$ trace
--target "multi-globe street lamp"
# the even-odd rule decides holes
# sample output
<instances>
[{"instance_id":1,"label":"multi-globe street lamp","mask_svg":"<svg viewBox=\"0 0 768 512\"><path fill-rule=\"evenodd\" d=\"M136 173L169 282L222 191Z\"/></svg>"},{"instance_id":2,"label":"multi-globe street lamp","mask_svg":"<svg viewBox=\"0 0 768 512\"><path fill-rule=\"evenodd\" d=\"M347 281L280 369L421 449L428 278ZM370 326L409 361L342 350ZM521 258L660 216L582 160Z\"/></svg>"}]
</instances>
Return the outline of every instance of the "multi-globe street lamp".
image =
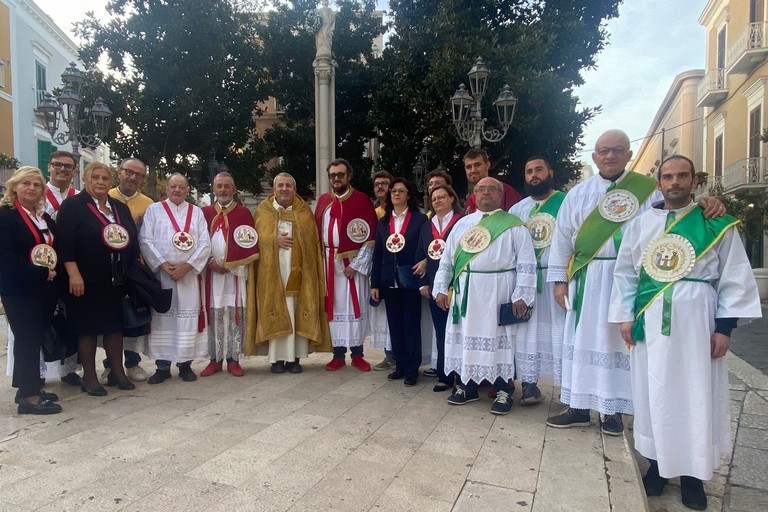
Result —
<instances>
[{"instance_id":1,"label":"multi-globe street lamp","mask_svg":"<svg viewBox=\"0 0 768 512\"><path fill-rule=\"evenodd\" d=\"M112 113L104 102L102 98L98 98L92 107L82 109L86 117L90 114L96 133L92 134L86 134L82 132L82 124L87 121L80 117L82 101L81 94L81 87L85 80L82 72L77 67L73 61L61 76L63 86L55 98L47 92L36 110L42 117L46 129L55 143L61 145L72 142L72 152L78 161L80 157L79 146L95 149L101 144L109 129ZM65 123L68 129L57 133L60 119Z\"/></svg>"},{"instance_id":2,"label":"multi-globe street lamp","mask_svg":"<svg viewBox=\"0 0 768 512\"><path fill-rule=\"evenodd\" d=\"M482 117L481 101L485 94L490 71L484 64L482 59L478 57L475 64L468 73L471 93L467 91L466 86L462 83L451 98L453 124L456 128L460 138L476 148L480 147L483 140L492 143L498 142L506 135L514 117L515 109L518 99L512 91L509 85L504 85L498 97L493 103L496 108L499 122L501 129L485 126L487 119Z\"/></svg>"}]
</instances>

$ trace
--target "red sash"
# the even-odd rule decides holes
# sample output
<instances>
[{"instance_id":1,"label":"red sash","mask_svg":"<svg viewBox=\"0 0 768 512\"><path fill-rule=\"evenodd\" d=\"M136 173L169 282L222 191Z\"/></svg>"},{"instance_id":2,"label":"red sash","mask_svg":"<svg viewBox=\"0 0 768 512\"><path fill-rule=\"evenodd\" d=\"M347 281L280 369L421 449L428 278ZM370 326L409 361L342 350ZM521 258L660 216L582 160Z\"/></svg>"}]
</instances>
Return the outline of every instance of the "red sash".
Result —
<instances>
[{"instance_id":1,"label":"red sash","mask_svg":"<svg viewBox=\"0 0 768 512\"><path fill-rule=\"evenodd\" d=\"M17 199L14 200L14 205L25 223L33 235L35 241L35 245L38 245L44 243L52 246L53 241L53 237L51 233L45 234L45 241L42 240L38 231L27 213L23 207Z\"/></svg>"},{"instance_id":2,"label":"red sash","mask_svg":"<svg viewBox=\"0 0 768 512\"><path fill-rule=\"evenodd\" d=\"M430 222L433 239L443 239L446 232L451 229L452 226L462 217L454 212L453 216L449 222L442 230L443 231L438 231L438 229L434 222Z\"/></svg>"},{"instance_id":3,"label":"red sash","mask_svg":"<svg viewBox=\"0 0 768 512\"><path fill-rule=\"evenodd\" d=\"M393 210L390 215L389 226L389 235L391 236L396 233L399 235L403 234L403 239L409 222L411 217L411 211L407 210L402 226L400 231L396 231L395 226L395 215Z\"/></svg>"},{"instance_id":4,"label":"red sash","mask_svg":"<svg viewBox=\"0 0 768 512\"><path fill-rule=\"evenodd\" d=\"M49 203L53 206L54 212L58 211L60 204L49 187L46 186L46 197ZM67 198L74 196L75 192L74 187L70 186L67 193Z\"/></svg>"},{"instance_id":5,"label":"red sash","mask_svg":"<svg viewBox=\"0 0 768 512\"><path fill-rule=\"evenodd\" d=\"M169 217L172 224L177 233L178 232L182 231L166 201L162 201L161 203ZM188 233L191 227L192 211L193 210L192 205L188 205L188 210L185 222L185 226L183 232Z\"/></svg>"},{"instance_id":6,"label":"red sash","mask_svg":"<svg viewBox=\"0 0 768 512\"><path fill-rule=\"evenodd\" d=\"M325 309L327 316L329 322L333 320L333 310L335 283L334 282L334 263L337 249L334 243L334 225L340 224L341 214L341 204L338 198L334 196L330 209L330 220L328 228L328 241L329 255L327 259L327 267L326 274L328 278L328 289L325 298ZM359 301L354 276L349 281L350 291L354 315L356 319L361 317ZM345 257L342 261L345 268L349 265L349 258Z\"/></svg>"}]
</instances>

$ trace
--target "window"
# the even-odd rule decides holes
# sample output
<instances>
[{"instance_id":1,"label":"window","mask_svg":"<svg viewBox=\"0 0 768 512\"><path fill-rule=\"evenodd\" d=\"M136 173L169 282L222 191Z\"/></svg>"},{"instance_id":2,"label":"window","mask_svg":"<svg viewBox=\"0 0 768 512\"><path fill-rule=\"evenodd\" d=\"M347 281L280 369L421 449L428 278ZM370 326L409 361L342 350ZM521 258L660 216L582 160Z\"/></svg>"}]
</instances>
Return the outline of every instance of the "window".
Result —
<instances>
[{"instance_id":1,"label":"window","mask_svg":"<svg viewBox=\"0 0 768 512\"><path fill-rule=\"evenodd\" d=\"M52 145L50 141L41 140L37 140L37 145L38 167L42 172L46 179L46 181L49 177L48 168L48 163L51 152L57 151L57 147Z\"/></svg>"},{"instance_id":2,"label":"window","mask_svg":"<svg viewBox=\"0 0 768 512\"><path fill-rule=\"evenodd\" d=\"M47 90L46 70L45 66L38 61L35 61L36 81L36 87L37 103L39 106L44 97Z\"/></svg>"},{"instance_id":3,"label":"window","mask_svg":"<svg viewBox=\"0 0 768 512\"><path fill-rule=\"evenodd\" d=\"M750 22L753 23L760 22L764 20L765 0L750 0Z\"/></svg>"},{"instance_id":4,"label":"window","mask_svg":"<svg viewBox=\"0 0 768 512\"><path fill-rule=\"evenodd\" d=\"M0 59L0 88L5 88L6 86L6 66L7 62L3 59Z\"/></svg>"},{"instance_id":5,"label":"window","mask_svg":"<svg viewBox=\"0 0 768 512\"><path fill-rule=\"evenodd\" d=\"M717 136L715 140L714 151L714 176L716 179L722 177L723 171L723 134Z\"/></svg>"},{"instance_id":6,"label":"window","mask_svg":"<svg viewBox=\"0 0 768 512\"><path fill-rule=\"evenodd\" d=\"M723 27L719 32L717 38L717 69L721 69L725 68L726 37L726 27ZM719 89L720 88L724 87L720 84L718 84Z\"/></svg>"},{"instance_id":7,"label":"window","mask_svg":"<svg viewBox=\"0 0 768 512\"><path fill-rule=\"evenodd\" d=\"M750 111L749 116L749 129L748 152L748 158L755 158L760 156L761 141L760 139L762 130L761 129L761 106L759 106Z\"/></svg>"}]
</instances>

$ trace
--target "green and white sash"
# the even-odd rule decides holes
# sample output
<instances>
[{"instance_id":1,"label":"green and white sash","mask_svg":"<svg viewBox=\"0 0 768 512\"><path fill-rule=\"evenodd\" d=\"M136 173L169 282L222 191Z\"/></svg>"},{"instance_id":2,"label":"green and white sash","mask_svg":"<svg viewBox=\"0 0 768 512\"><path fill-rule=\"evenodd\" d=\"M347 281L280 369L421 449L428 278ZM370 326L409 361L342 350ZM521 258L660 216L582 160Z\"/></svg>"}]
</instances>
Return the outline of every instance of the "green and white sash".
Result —
<instances>
[{"instance_id":1,"label":"green and white sash","mask_svg":"<svg viewBox=\"0 0 768 512\"><path fill-rule=\"evenodd\" d=\"M477 256L490 246L495 239L508 229L514 227L523 225L522 221L515 215L503 211L499 211L482 219L478 224L469 231L479 226L485 229L490 234L490 238L484 248L476 252L467 252L459 245L454 256L454 278L451 288L460 294L459 277L461 273L465 273L463 296L460 309L454 298L452 311L453 323L457 324L460 316L465 318L466 314L469 285L469 277L471 273L500 273L509 272L516 269L506 269L495 271L472 271L469 266L470 262Z\"/></svg>"},{"instance_id":2,"label":"green and white sash","mask_svg":"<svg viewBox=\"0 0 768 512\"><path fill-rule=\"evenodd\" d=\"M696 261L709 251L731 227L738 225L740 221L727 215L714 219L704 218L702 209L697 205L670 223L661 236L653 240L644 250L634 308L636 317L632 330L632 336L635 341L645 341L645 327L644 316L646 311L658 296L663 296L661 333L669 337L671 330L673 285L679 281L709 282L686 277L693 267Z\"/></svg>"},{"instance_id":3,"label":"green and white sash","mask_svg":"<svg viewBox=\"0 0 768 512\"><path fill-rule=\"evenodd\" d=\"M541 262L541 256L544 250L551 245L551 241L554 233L555 220L566 194L559 191L554 191L551 195L542 202L534 205L531 210L526 224L530 231L534 246L537 265L537 293L542 293L543 287L543 276L541 270L547 267L542 267Z\"/></svg>"}]
</instances>

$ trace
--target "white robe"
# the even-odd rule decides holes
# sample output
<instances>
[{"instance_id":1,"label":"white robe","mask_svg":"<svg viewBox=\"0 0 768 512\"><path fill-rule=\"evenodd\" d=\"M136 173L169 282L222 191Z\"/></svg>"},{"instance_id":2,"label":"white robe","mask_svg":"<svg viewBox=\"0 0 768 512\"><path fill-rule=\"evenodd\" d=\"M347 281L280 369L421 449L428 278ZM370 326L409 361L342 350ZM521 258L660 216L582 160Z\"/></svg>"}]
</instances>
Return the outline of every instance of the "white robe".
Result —
<instances>
[{"instance_id":1,"label":"white robe","mask_svg":"<svg viewBox=\"0 0 768 512\"><path fill-rule=\"evenodd\" d=\"M721 456L731 452L730 407L727 364L724 357L712 359L710 355L710 338L715 328L715 318L760 318L761 310L756 284L745 252L735 228L730 228L712 249L699 258L687 278L704 280L710 283L679 281L673 285L671 326L670 337L661 334L663 298L655 299L645 313L645 341L637 343L631 351L632 390L635 408L634 427L634 447L644 456L658 461L660 476L670 478L686 474L704 480L711 480L713 471L719 468ZM652 209L630 223L627 227L617 263L608 320L612 322L634 321L634 304L643 251L648 244L663 233L668 210Z\"/></svg>"},{"instance_id":2,"label":"white robe","mask_svg":"<svg viewBox=\"0 0 768 512\"><path fill-rule=\"evenodd\" d=\"M561 402L577 409L593 409L603 414L633 414L629 367L629 353L622 339L617 325L608 323L607 317L615 263L616 251L613 240L609 239L597 253L597 257L610 259L593 259L586 267L587 272L579 323L576 324L576 310L566 312L563 340ZM568 264L574 252L574 241L579 229L586 218L599 203L611 182L597 174L580 183L567 193L558 214L554 238L550 248L547 282L566 281ZM641 205L639 212L647 209L651 203L662 198L657 191ZM568 295L572 305L576 301L576 279L569 283Z\"/></svg>"},{"instance_id":3,"label":"white robe","mask_svg":"<svg viewBox=\"0 0 768 512\"><path fill-rule=\"evenodd\" d=\"M242 352L242 348L245 326L245 315L247 268L244 264L231 269L225 274L207 270L210 275L210 290L206 290L206 296L210 296L210 311L208 321L208 354L210 359L221 361L230 358L237 361ZM226 256L227 242L219 226L211 238L211 255L222 267ZM202 282L207 283L208 277Z\"/></svg>"},{"instance_id":4,"label":"white robe","mask_svg":"<svg viewBox=\"0 0 768 512\"><path fill-rule=\"evenodd\" d=\"M295 318L296 296L285 294L286 305L292 326L294 326L293 332L280 337L269 340L268 344L261 344L257 346L257 354L268 356L268 362L273 363L279 361L294 362L296 358L307 358L309 353L309 341L304 337L295 333ZM291 273L292 249L278 248L278 256L281 280L284 291ZM279 218L276 232L293 236L293 222L286 219ZM275 199L272 203L276 210L281 208ZM292 212L292 205L286 209Z\"/></svg>"},{"instance_id":5,"label":"white robe","mask_svg":"<svg viewBox=\"0 0 768 512\"><path fill-rule=\"evenodd\" d=\"M370 307L369 301L370 291L369 277L372 265L373 246L362 246L356 256L349 260L349 266L357 271L353 278L356 287L360 316L355 319L350 289L350 280L343 275L345 266L342 259L334 258L334 293L333 318L329 323L332 345L336 347L348 347L361 346L370 329L369 313ZM330 254L328 235L328 226L330 222L330 207L324 213L323 221L322 240L324 248L324 261L327 262ZM333 235L333 246L338 248L339 240L339 222L334 224Z\"/></svg>"},{"instance_id":6,"label":"white robe","mask_svg":"<svg viewBox=\"0 0 768 512\"><path fill-rule=\"evenodd\" d=\"M201 310L202 288L199 283L200 274L204 270L211 253L210 242L206 221L200 208L185 202L178 207L171 202L166 200L180 228L184 229L188 208L194 208L189 232L195 240L195 246L187 251L181 251L172 245L172 236L176 232L162 203L155 203L149 206L145 214L139 237L141 253L147 265L153 270L160 281L163 288L173 289L173 295L169 311L165 313L152 312L152 321L147 353L151 358L182 362L198 357L207 355L207 330L198 333L198 316ZM172 264L189 263L194 268L176 283L159 266L165 262Z\"/></svg>"},{"instance_id":7,"label":"white robe","mask_svg":"<svg viewBox=\"0 0 768 512\"><path fill-rule=\"evenodd\" d=\"M469 287L465 285L466 270L459 275L459 289L454 288L452 302L449 308L446 330L444 371L446 375L454 371L460 375L463 382L473 381L479 383L484 380L493 382L498 377L508 380L515 377L515 342L517 329L516 325L498 326L499 305L521 299L528 305L533 305L536 293L536 260L530 235L525 225L508 229L496 238L489 247L474 257L467 267L470 271ZM484 213L479 211L462 218L455 224L448 238L435 279L433 297L443 294L447 295L454 276L454 256L463 233L480 222ZM453 304L461 304L464 294L468 294L466 317L459 316L458 324L453 324ZM495 272L508 269L512 271Z\"/></svg>"},{"instance_id":8,"label":"white robe","mask_svg":"<svg viewBox=\"0 0 768 512\"><path fill-rule=\"evenodd\" d=\"M556 303L553 296L554 284L546 281L550 248L542 249L540 261L541 268L536 270L542 273L542 292L536 294L536 303L529 321L518 325L516 343L517 378L524 382L538 382L540 378L551 379L555 385L560 385L562 377L562 367L563 333L565 318L565 310ZM529 219L532 209L541 202L528 197L513 206L509 211L525 222Z\"/></svg>"}]
</instances>

